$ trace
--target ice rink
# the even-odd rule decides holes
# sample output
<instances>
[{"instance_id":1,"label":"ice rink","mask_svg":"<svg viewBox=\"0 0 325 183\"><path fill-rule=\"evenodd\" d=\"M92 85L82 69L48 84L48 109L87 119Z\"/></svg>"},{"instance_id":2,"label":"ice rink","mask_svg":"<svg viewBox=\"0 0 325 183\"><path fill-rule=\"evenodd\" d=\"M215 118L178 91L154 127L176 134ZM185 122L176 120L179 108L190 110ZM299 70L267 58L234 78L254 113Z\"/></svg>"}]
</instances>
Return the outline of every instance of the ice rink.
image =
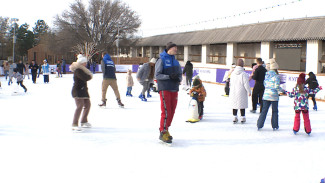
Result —
<instances>
[{"instance_id":1,"label":"ice rink","mask_svg":"<svg viewBox=\"0 0 325 183\"><path fill-rule=\"evenodd\" d=\"M169 131L174 138L172 146L167 146L159 142L160 101L157 93L152 92L152 98L148 98L148 102L142 102L138 97L142 88L133 75L135 85L132 92L133 97L126 97L126 73L117 73L119 89L125 108L118 107L113 90L109 88L107 94L107 109L100 108L102 74L98 72L88 84L92 106L88 118L93 127L80 133L75 133L71 131L72 120L75 108L74 100L71 95L71 90L73 82L72 74L67 74L60 78L50 75L50 84L44 84L42 75L37 80L37 84L33 84L31 79L25 79L24 83L28 90L26 94L19 86L19 94L11 94L17 87L15 83L9 87L5 78L1 76L2 88L0 92L1 115L0 126L0 183L90 183L131 183L135 182L152 183L257 183L318 183L325 175L325 102L318 102L318 111L310 110L310 115L312 130L311 137L304 132L302 121L300 132L295 136L292 131L294 116L293 99L281 95L279 103L279 131L272 131L270 120L271 110L270 108L263 130L257 131L256 123L260 113L255 114L248 112L251 108L251 98L246 114L247 122L243 124L232 124L232 110L229 103L229 98L221 96L224 92L224 85L204 83L207 93L203 120L194 124L185 122L188 115L187 109L190 99L184 90L180 90L178 104L172 125Z\"/></svg>"}]
</instances>

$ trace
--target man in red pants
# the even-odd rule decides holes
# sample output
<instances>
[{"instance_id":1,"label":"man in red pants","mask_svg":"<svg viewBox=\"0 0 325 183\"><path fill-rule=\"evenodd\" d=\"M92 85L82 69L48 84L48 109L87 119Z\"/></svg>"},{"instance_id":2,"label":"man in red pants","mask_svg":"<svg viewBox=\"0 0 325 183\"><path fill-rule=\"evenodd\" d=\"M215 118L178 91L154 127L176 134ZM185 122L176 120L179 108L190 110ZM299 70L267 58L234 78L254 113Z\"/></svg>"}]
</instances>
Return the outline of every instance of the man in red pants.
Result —
<instances>
[{"instance_id":1,"label":"man in red pants","mask_svg":"<svg viewBox=\"0 0 325 183\"><path fill-rule=\"evenodd\" d=\"M171 42L166 44L166 48L161 54L160 52L160 57L157 61L155 67L155 76L157 81L158 89L160 95L161 107L160 131L159 139L164 142L168 143L172 143L172 139L173 139L168 130L172 122L175 111L177 105L178 97L179 86L182 79L182 71L181 67L179 63L176 59L175 56L177 52L177 45Z\"/></svg>"}]
</instances>

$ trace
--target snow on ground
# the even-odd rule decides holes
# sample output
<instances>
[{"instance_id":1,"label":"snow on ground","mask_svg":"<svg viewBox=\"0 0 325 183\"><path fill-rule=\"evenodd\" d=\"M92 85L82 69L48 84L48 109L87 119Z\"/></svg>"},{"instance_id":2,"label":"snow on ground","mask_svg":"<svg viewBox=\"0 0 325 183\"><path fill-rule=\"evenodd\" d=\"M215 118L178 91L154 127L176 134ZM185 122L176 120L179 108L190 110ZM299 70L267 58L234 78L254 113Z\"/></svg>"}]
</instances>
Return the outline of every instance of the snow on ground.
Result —
<instances>
[{"instance_id":1,"label":"snow on ground","mask_svg":"<svg viewBox=\"0 0 325 183\"><path fill-rule=\"evenodd\" d=\"M94 79L88 82L92 105L88 120L94 127L81 133L72 133L71 126L75 105L71 96L72 74L64 75L62 79L51 75L49 84L43 84L43 76L37 79L37 84L33 84L31 80L25 79L24 83L28 89L26 95L20 87L19 95L11 95L16 84L8 86L3 76L1 77L2 87L0 91L0 109L1 113L0 128L0 182L7 183L33 182L34 183L82 182L107 183L133 182L156 183L176 182L229 183L245 182L254 183L273 183L278 182L313 183L318 182L325 177L325 129L324 112L325 106L324 102L318 102L319 111L310 111L312 133L310 137L305 134L302 123L300 132L294 136L292 132L294 115L293 106L293 100L285 96L280 96L279 109L279 131L272 131L270 122L271 108L262 131L257 131L256 123L259 113L253 114L246 111L247 120L246 124L232 124L232 110L229 104L229 98L220 96L224 93L223 86L205 83L207 94L204 119L200 122L193 124L185 122L187 114L187 108L190 98L185 91L179 91L179 100L175 116L170 131L174 138L172 146L167 146L160 143L158 139L159 133L160 107L159 94L152 93L153 97L142 103L138 97L141 87L136 81L134 73L133 97L126 97L126 74L117 74L120 93L125 107L124 109L118 107L113 91L109 88L107 93L108 103L106 110L96 106L100 103L102 74L94 74Z\"/></svg>"}]
</instances>

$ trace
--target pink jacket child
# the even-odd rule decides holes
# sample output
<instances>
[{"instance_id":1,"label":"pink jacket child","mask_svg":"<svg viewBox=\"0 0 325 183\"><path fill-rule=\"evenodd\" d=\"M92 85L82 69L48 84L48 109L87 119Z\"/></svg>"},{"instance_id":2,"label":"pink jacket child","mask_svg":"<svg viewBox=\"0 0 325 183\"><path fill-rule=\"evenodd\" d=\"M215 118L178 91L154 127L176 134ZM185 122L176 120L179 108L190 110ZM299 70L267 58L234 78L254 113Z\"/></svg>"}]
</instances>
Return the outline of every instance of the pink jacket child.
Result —
<instances>
[{"instance_id":1,"label":"pink jacket child","mask_svg":"<svg viewBox=\"0 0 325 183\"><path fill-rule=\"evenodd\" d=\"M320 89L321 91L322 87L319 87L315 89L310 89L305 86L305 74L301 73L298 78L296 87L294 87L292 92L288 92L289 97L294 98L294 105L295 115L293 131L295 135L299 131L300 127L300 113L302 113L304 121L305 131L309 136L311 132L310 118L309 120L308 94L316 94Z\"/></svg>"}]
</instances>

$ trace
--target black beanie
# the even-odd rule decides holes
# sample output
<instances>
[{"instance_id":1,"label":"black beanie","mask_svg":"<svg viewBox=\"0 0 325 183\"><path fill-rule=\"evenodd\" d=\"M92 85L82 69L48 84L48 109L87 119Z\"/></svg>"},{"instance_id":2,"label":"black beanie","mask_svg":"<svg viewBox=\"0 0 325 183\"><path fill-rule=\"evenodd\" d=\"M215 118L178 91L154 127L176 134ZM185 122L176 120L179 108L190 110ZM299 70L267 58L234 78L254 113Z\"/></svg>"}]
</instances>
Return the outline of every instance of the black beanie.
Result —
<instances>
[{"instance_id":1,"label":"black beanie","mask_svg":"<svg viewBox=\"0 0 325 183\"><path fill-rule=\"evenodd\" d=\"M168 43L167 43L166 47L166 51L167 51L171 48L177 46L175 43L171 42L170 42Z\"/></svg>"}]
</instances>

